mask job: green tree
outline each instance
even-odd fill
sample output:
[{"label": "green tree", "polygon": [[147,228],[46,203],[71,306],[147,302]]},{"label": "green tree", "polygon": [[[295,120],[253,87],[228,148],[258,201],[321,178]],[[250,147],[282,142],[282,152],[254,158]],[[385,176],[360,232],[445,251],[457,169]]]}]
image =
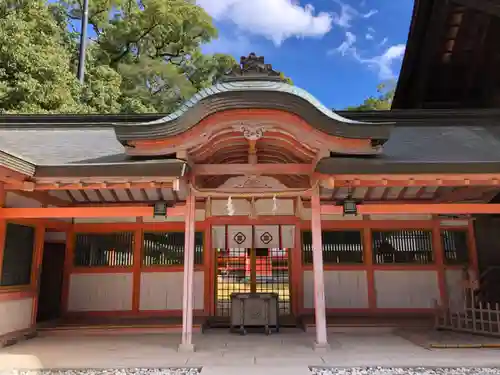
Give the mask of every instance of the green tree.
[{"label": "green tree", "polygon": [[377,86],[377,96],[371,96],[365,100],[361,105],[347,107],[347,111],[359,111],[382,110],[390,110],[395,91],[395,83],[391,81],[392,82],[382,83]]},{"label": "green tree", "polygon": [[81,112],[87,110],[79,101],[79,85],[69,67],[71,59],[71,55],[65,47],[66,39],[65,31],[53,15],[50,9],[43,0],[8,0],[0,3],[0,112],[44,113],[51,112]]},{"label": "green tree", "polygon": [[79,0],[61,0],[49,3],[45,0],[0,0],[0,113],[64,113],[169,112],[200,89],[210,85],[237,63],[233,57],[224,54],[204,55],[199,48],[216,36],[217,32],[208,14],[191,0],[90,0],[89,24],[92,31],[87,50],[85,84],[81,86],[76,78],[79,37],[77,32],[71,31],[72,25],[81,19],[81,5]]},{"label": "green tree", "polygon": [[[200,89],[210,85],[225,71],[236,64],[235,58],[225,55],[203,55],[200,50],[200,46],[218,35],[209,15],[192,1],[180,0],[95,0],[90,3],[89,16],[89,23],[94,31],[95,37],[91,43],[94,47],[94,59],[89,61],[87,69],[98,67],[101,74],[108,78],[108,84],[115,84],[106,68],[112,69],[121,78],[119,104],[121,112],[170,112]],[[59,3],[66,8],[68,17],[74,20],[79,20],[81,16],[80,0],[71,0]]]}]

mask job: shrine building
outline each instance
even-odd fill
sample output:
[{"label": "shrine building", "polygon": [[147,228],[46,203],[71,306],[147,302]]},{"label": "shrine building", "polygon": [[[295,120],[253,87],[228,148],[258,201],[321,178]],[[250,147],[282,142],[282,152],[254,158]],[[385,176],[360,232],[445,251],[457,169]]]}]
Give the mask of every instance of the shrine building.
[{"label": "shrine building", "polygon": [[281,325],[314,330],[316,347],[328,346],[327,330],[338,321],[374,322],[393,317],[432,317],[440,306],[461,304],[464,275],[480,280],[479,231],[484,239],[496,232],[494,227],[475,228],[475,224],[500,213],[500,204],[494,202],[500,190],[500,138],[492,125],[500,119],[499,111],[410,109],[381,112],[336,112],[329,109],[304,90],[285,82],[269,64],[252,54],[220,82],[197,93],[174,113],[163,115],[6,115],[0,120],[0,337],[9,337],[40,329],[101,324],[128,327],[151,324],[182,334],[181,349],[193,349],[193,332],[228,326],[232,292],[277,292]]}]

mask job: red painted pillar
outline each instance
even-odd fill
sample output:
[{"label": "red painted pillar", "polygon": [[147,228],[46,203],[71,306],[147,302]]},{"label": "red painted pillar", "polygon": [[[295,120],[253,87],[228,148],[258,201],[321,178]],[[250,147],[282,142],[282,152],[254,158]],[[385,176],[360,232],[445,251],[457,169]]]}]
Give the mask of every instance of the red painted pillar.
[{"label": "red painted pillar", "polygon": [[320,349],[324,349],[328,348],[326,318],[326,312],[325,295],[322,246],[321,210],[319,193],[316,188],[311,198],[312,212],[311,226],[312,234],[313,260],[314,290],[315,326],[316,326],[316,337],[315,348]]},{"label": "red painted pillar", "polygon": [[183,316],[182,327],[182,339],[179,348],[180,351],[194,351],[194,346],[192,342],[193,320],[193,308],[194,296],[193,292],[194,272],[195,223],[195,197],[192,192],[189,185],[188,186],[189,191],[186,200],[185,234],[184,255],[184,269],[183,292],[183,308],[182,312]]},{"label": "red painted pillar", "polygon": [[[6,232],[6,220],[0,218],[0,271],[3,263],[3,261],[4,245]],[[3,183],[0,182],[0,208],[4,207],[6,202],[6,194]]]}]

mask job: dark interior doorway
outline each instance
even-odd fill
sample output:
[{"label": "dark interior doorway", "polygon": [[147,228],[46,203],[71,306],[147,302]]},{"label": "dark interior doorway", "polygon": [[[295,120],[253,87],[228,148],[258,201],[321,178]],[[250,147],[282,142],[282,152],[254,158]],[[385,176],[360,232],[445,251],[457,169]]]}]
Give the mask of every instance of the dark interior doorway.
[{"label": "dark interior doorway", "polygon": [[65,258],[65,249],[66,247],[64,243],[53,243],[45,242],[44,248],[41,273],[37,317],[37,322],[44,322],[58,319],[61,315],[61,302],[63,277]]}]

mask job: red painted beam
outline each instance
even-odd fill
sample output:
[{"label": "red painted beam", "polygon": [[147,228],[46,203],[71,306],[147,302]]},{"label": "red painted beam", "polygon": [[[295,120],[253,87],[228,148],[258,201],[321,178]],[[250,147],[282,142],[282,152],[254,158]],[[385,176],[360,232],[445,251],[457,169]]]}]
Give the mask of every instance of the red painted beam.
[{"label": "red painted beam", "polygon": [[[142,206],[122,206],[120,207],[75,207],[21,208],[0,208],[0,219],[19,219],[23,218],[27,219],[40,218],[87,218],[110,217],[149,217],[153,216],[153,207]],[[172,207],[167,209],[167,216],[183,216],[185,213],[185,206]]]},{"label": "red painted beam", "polygon": [[[369,214],[496,214],[500,213],[500,204],[467,204],[458,203],[454,204],[380,204],[358,205],[358,215]],[[341,206],[323,205],[321,208],[321,214],[342,214],[343,210]]]}]

